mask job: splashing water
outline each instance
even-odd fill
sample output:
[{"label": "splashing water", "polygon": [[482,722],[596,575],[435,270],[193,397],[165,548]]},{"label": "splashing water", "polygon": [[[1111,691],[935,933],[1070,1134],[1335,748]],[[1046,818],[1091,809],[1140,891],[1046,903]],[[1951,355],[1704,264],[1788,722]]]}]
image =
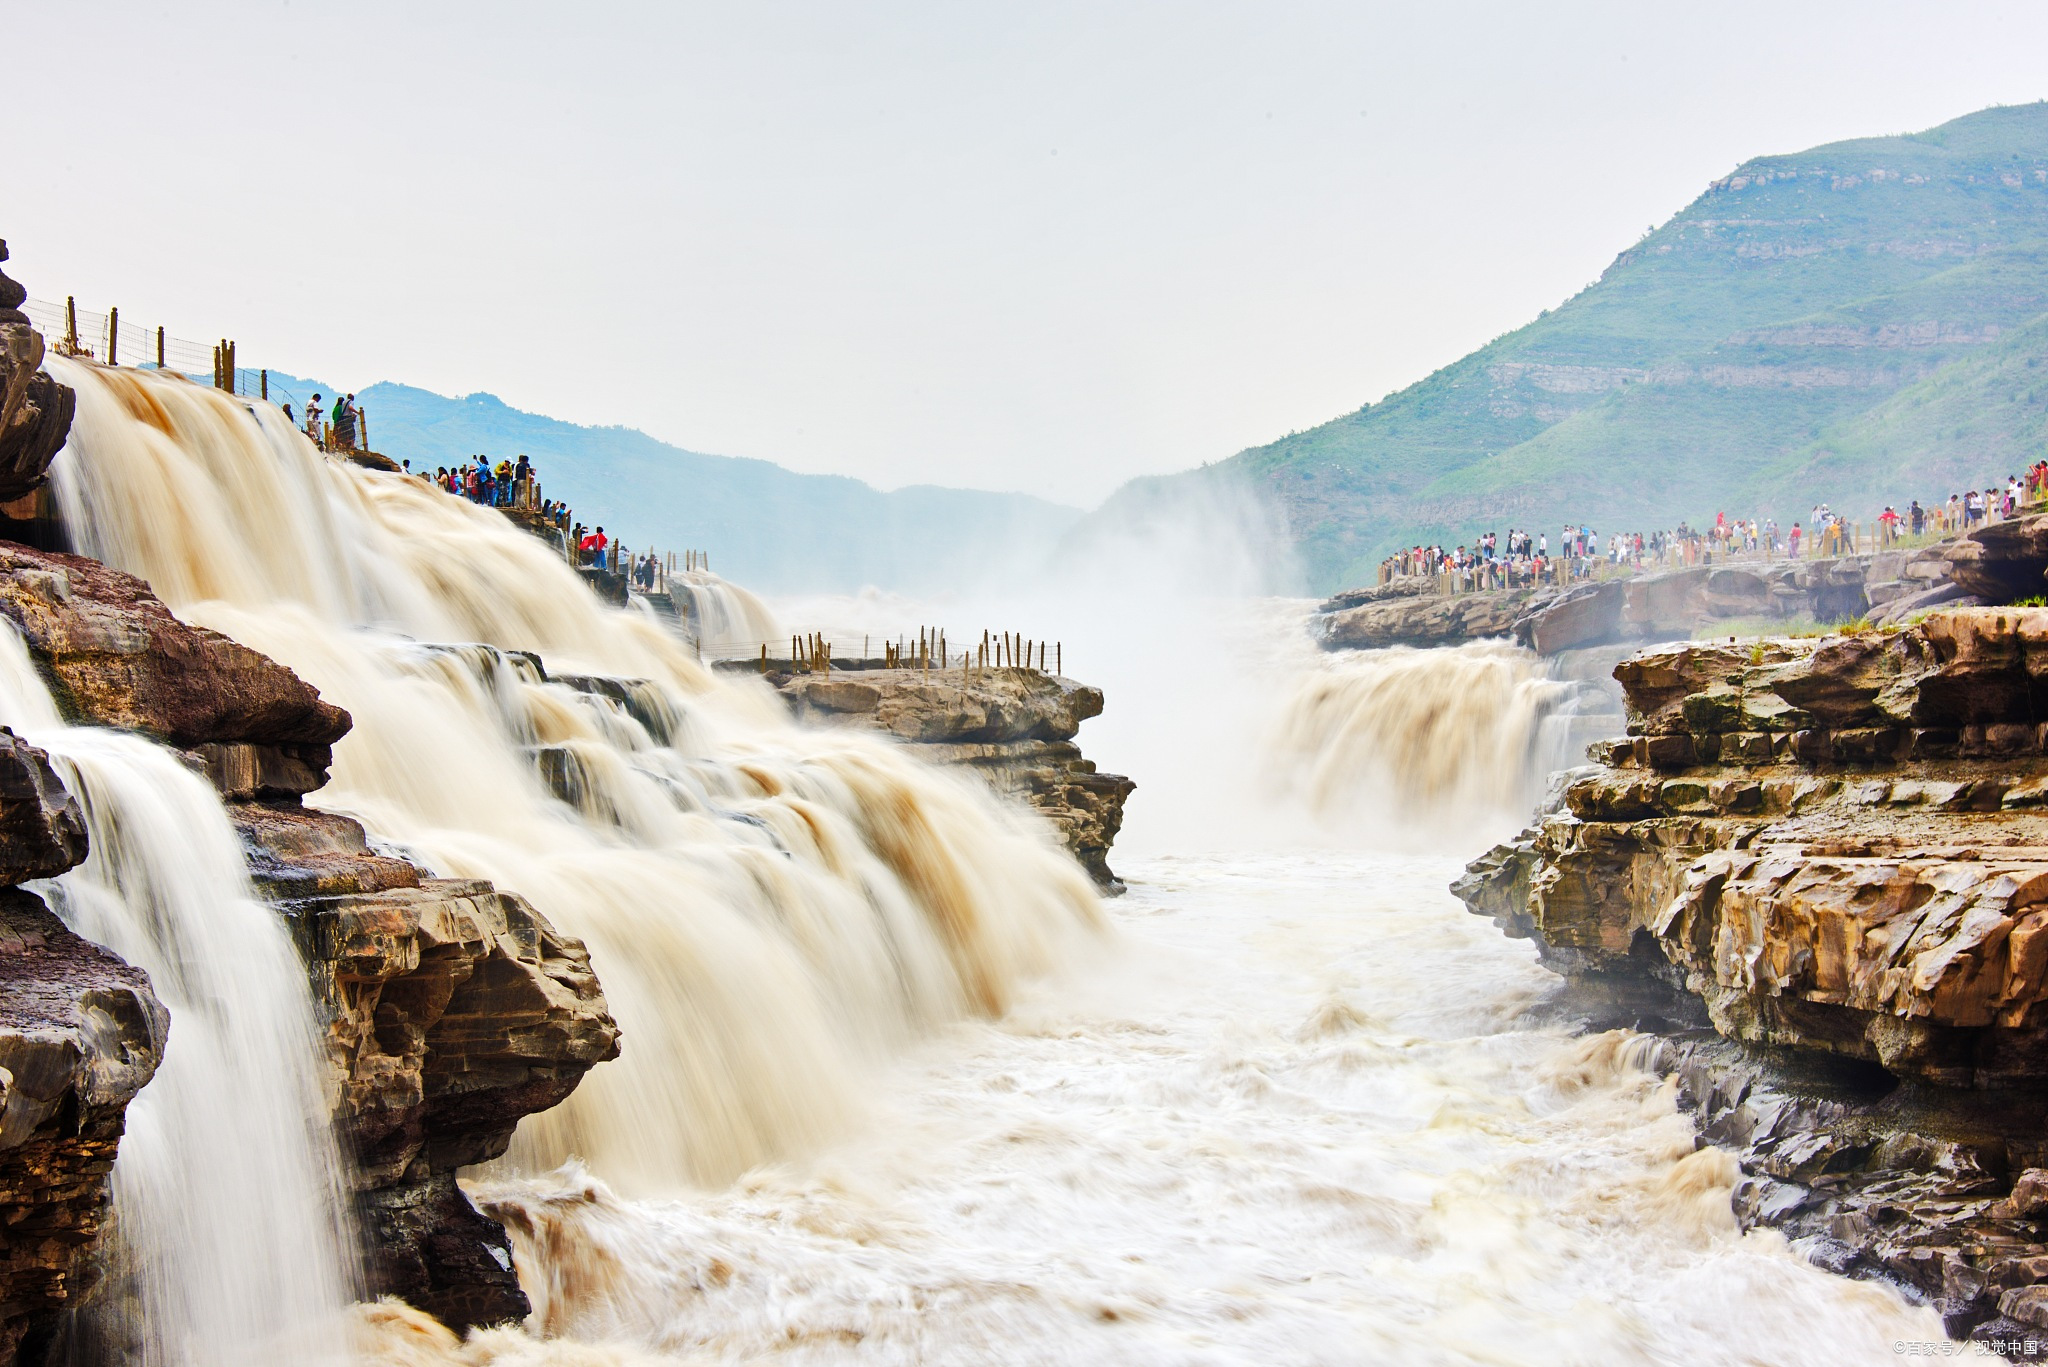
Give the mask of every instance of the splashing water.
[{"label": "splashing water", "polygon": [[416,1359],[420,1363],[674,1362],[1115,1364],[1574,1363],[1774,1362],[1848,1365],[1891,1358],[1894,1341],[1940,1341],[1939,1319],[1876,1286],[1839,1280],[1803,1262],[1773,1234],[1738,1234],[1729,1207],[1733,1160],[1695,1145],[1667,1084],[1643,1072],[1627,1035],[1579,1039],[1522,1025],[1522,1012],[1554,987],[1527,949],[1457,909],[1441,889],[1457,865],[1437,858],[1296,854],[1129,860],[1134,890],[1114,906],[1124,952],[1027,994],[1001,1022],[958,1025],[890,1077],[869,1119],[824,1155],[758,1171],[729,1189],[666,1202],[625,1201],[586,1171],[477,1187],[479,1204],[508,1223],[543,1342],[504,1334]]},{"label": "splashing water", "polygon": [[52,472],[67,525],[82,551],[146,578],[174,609],[285,662],[356,718],[318,804],[347,812],[442,874],[489,878],[528,897],[562,929],[585,939],[625,1038],[622,1059],[595,1071],[564,1106],[523,1126],[514,1157],[538,1165],[577,1153],[629,1190],[714,1181],[823,1141],[855,1106],[862,1075],[919,1031],[966,1012],[999,1011],[1016,984],[1050,964],[1073,931],[1100,923],[1092,886],[1040,823],[1005,809],[969,779],[929,770],[878,739],[803,733],[759,684],[719,681],[650,616],[604,609],[563,560],[499,515],[405,478],[324,459],[273,410],[173,379],[58,360],[51,365],[79,394],[78,421]]},{"label": "splashing water", "polygon": [[765,643],[773,655],[782,633],[773,612],[756,595],[708,570],[694,569],[671,574],[667,581],[672,598],[702,656],[709,658],[740,658],[752,655]]},{"label": "splashing water", "polygon": [[1592,688],[1550,678],[1540,657],[1504,642],[1480,642],[1439,649],[1397,648],[1330,655],[1305,674],[1286,706],[1278,733],[1282,786],[1323,819],[1363,816],[1407,834],[1419,829],[1452,829],[1459,848],[1472,843],[1468,823],[1519,823],[1552,772],[1580,760],[1586,739],[1604,729],[1621,730],[1619,716],[1599,709],[1606,700]]},{"label": "splashing water", "polygon": [[163,1065],[127,1111],[127,1133],[113,1175],[117,1238],[116,1274],[71,1331],[86,1359],[191,1367],[270,1363],[287,1351],[298,1362],[341,1360],[341,1311],[352,1295],[355,1263],[341,1156],[328,1126],[325,1071],[307,977],[281,921],[253,896],[238,839],[213,789],[168,751],[134,735],[65,725],[12,625],[0,623],[0,721],[45,751],[86,817],[91,852],[84,864],[52,881],[31,885],[74,930],[144,969],[173,1018]]}]

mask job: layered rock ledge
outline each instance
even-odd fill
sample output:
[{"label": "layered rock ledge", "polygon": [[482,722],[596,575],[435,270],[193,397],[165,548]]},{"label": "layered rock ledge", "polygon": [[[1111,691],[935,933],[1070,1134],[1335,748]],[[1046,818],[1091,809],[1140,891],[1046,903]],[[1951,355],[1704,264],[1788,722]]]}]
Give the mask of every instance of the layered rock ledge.
[{"label": "layered rock ledge", "polygon": [[1123,890],[1107,862],[1134,780],[1100,772],[1072,741],[1083,721],[1101,714],[1105,702],[1100,690],[1038,670],[1006,667],[962,670],[875,669],[813,674],[781,672],[769,676],[800,719],[881,731],[918,746],[920,753],[937,762],[971,770],[999,792],[1029,803],[1052,823],[1067,848],[1104,890]]},{"label": "layered rock ledge", "polygon": [[1897,621],[1930,608],[1988,601],[1952,578],[1949,542],[1915,551],[1893,551],[1825,559],[1702,566],[1580,584],[1452,594],[1438,578],[1409,578],[1336,595],[1318,608],[1318,630],[1326,649],[1371,649],[1397,645],[1432,646],[1506,636],[1542,654],[1621,642],[1655,642],[1687,637],[1731,620]]},{"label": "layered rock ledge", "polygon": [[1599,764],[1570,776],[1555,806],[1519,837],[1475,861],[1453,891],[1509,934],[1533,939],[1545,963],[1569,979],[1571,1007],[1589,1021],[1662,1033],[1661,1064],[1677,1072],[1707,1138],[1738,1150],[1746,1173],[1738,1212],[1804,1238],[1812,1257],[1843,1272],[1885,1278],[1940,1306],[1953,1332],[1990,1336],[2048,1327],[2048,615],[2048,610],[1982,607],[1936,612],[1909,628],[1810,639],[1670,647],[1639,654],[1616,668],[1629,705],[1628,736],[1593,747]]}]

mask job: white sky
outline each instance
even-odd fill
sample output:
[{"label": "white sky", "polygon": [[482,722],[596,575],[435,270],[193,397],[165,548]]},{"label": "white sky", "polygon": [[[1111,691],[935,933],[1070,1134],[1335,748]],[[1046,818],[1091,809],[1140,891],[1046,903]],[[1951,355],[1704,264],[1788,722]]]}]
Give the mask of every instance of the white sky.
[{"label": "white sky", "polygon": [[240,360],[359,388],[385,378],[458,394],[480,389],[562,419],[634,425],[684,446],[870,479],[1018,489],[1090,505],[1130,475],[1184,468],[1325,420],[1414,380],[1575,292],[1634,238],[1746,157],[1847,137],[1916,130],[1986,105],[2048,96],[2048,5],[2021,3],[1220,3],[285,4],[0,2],[0,49],[14,121],[0,175],[0,227],[24,284],[196,340],[234,336]]}]

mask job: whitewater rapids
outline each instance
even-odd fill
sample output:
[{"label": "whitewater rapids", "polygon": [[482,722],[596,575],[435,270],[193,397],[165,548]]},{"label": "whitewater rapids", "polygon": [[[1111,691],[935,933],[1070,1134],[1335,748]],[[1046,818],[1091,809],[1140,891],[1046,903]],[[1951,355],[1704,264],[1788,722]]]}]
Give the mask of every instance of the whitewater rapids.
[{"label": "whitewater rapids", "polygon": [[1113,909],[1124,947],[1109,959],[1033,991],[1000,1021],[956,1027],[896,1070],[857,1130],[811,1160],[759,1169],[732,1186],[671,1202],[624,1201],[583,1170],[475,1189],[481,1203],[510,1226],[542,1341],[513,1331],[435,1342],[401,1315],[378,1316],[366,1332],[392,1363],[689,1363],[1334,1364],[1870,1363],[1892,1358],[1894,1343],[1942,1341],[1939,1320],[1880,1287],[1837,1279],[1803,1262],[1772,1233],[1738,1234],[1729,1210],[1733,1160],[1695,1143],[1668,1085],[1640,1071],[1626,1036],[1574,1038],[1519,1023],[1556,980],[1442,890],[1457,866],[1444,858],[1294,854],[1126,860],[1132,892]]}]

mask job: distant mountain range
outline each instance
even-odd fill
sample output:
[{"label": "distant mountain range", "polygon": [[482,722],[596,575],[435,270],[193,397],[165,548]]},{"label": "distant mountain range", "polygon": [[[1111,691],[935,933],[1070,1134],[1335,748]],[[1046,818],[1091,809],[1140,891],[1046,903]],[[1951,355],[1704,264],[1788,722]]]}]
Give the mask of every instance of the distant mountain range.
[{"label": "distant mountain range", "polygon": [[[581,426],[518,410],[483,392],[454,399],[402,384],[377,383],[358,393],[374,449],[429,471],[487,453],[493,460],[526,454],[536,465],[544,496],[566,500],[580,521],[605,528],[632,547],[708,551],[713,568],[751,588],[769,592],[854,591],[867,586],[914,593],[998,583],[1038,569],[1081,510],[1020,494],[921,486],[883,492],[853,478],[795,473],[767,461],[704,454],[679,448],[631,428]],[[272,372],[273,395],[334,394],[331,385]]]},{"label": "distant mountain range", "polygon": [[1618,257],[1596,282],[1559,307],[1379,403],[1199,470],[1130,482],[1075,531],[1159,514],[1198,496],[1264,494],[1276,507],[1313,591],[1369,580],[1381,556],[1401,544],[1467,541],[1482,530],[1590,521],[1602,535],[1756,511],[1788,524],[1820,500],[1868,518],[1884,503],[1933,498],[2015,474],[2048,448],[2048,104],[1988,109],[1916,135],[1851,141],[1745,163]]}]

